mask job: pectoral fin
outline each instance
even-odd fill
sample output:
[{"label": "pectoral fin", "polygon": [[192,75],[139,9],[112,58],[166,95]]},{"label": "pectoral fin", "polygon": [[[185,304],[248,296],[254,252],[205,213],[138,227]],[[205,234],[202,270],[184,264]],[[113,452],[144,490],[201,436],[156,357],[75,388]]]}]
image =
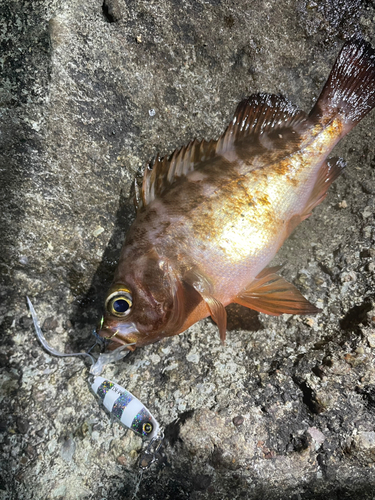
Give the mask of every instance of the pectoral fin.
[{"label": "pectoral fin", "polygon": [[227,314],[224,305],[213,296],[203,296],[203,300],[204,299],[210,311],[211,316],[217,325],[219,329],[220,338],[222,343],[224,344],[226,336],[227,318]]},{"label": "pectoral fin", "polygon": [[224,305],[217,299],[213,295],[212,285],[206,277],[197,270],[192,270],[184,276],[184,282],[193,287],[196,292],[198,292],[204,301],[214,322],[218,325],[220,337],[223,344],[226,338],[227,314]]},{"label": "pectoral fin", "polygon": [[308,301],[303,296],[296,287],[275,273],[275,267],[263,270],[252,283],[236,296],[234,302],[263,313],[277,316],[284,313],[293,314],[313,314],[321,311]]}]

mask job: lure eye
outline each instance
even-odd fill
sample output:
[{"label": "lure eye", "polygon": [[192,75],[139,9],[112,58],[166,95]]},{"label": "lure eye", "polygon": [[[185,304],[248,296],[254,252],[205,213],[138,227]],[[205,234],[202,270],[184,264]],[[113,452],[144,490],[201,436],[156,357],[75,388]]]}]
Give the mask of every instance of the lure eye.
[{"label": "lure eye", "polygon": [[112,315],[119,317],[123,317],[129,314],[132,306],[132,297],[129,290],[125,289],[121,289],[109,294],[106,301],[105,306],[107,311]]},{"label": "lure eye", "polygon": [[143,426],[142,430],[144,435],[147,435],[151,433],[153,429],[153,425],[151,423],[147,422],[143,424]]}]

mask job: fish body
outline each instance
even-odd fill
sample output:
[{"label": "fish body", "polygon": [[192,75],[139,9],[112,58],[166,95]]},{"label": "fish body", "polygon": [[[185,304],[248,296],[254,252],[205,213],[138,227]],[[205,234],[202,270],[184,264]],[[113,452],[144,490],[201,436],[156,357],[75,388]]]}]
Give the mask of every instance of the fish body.
[{"label": "fish body", "polygon": [[145,171],[141,193],[136,195],[137,216],[126,238],[115,275],[105,303],[106,313],[98,334],[112,340],[112,346],[123,344],[145,345],[182,332],[197,321],[210,315],[218,325],[221,339],[225,340],[226,324],[226,305],[235,302],[258,311],[274,315],[285,313],[308,314],[318,312],[317,308],[308,302],[295,287],[276,274],[277,268],[266,268],[285,240],[299,223],[308,217],[313,209],[325,198],[328,188],[343,170],[343,162],[338,159],[327,163],[326,158],[340,139],[350,131],[375,105],[375,55],[370,45],[360,39],[344,44],[319,98],[309,115],[297,109],[281,96],[262,94],[253,95],[239,104],[233,119],[224,133],[217,141],[194,141],[173,153],[170,158],[157,159],[152,168]]}]

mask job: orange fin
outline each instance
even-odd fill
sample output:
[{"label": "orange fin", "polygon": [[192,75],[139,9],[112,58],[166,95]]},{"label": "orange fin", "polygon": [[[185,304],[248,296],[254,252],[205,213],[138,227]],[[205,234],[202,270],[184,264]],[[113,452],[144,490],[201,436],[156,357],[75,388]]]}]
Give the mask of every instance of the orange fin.
[{"label": "orange fin", "polygon": [[306,121],[306,114],[296,108],[286,99],[280,95],[263,94],[255,94],[240,102],[232,120],[225,131],[217,141],[194,140],[187,145],[174,151],[170,157],[157,158],[151,167],[146,167],[143,178],[141,193],[139,193],[136,186],[134,202],[137,209],[146,206],[156,198],[161,196],[178,178],[185,176],[196,169],[202,163],[224,153],[247,136],[250,145],[252,137],[263,135],[276,147],[280,147],[280,144],[291,143],[298,138],[298,134],[294,134],[294,130],[301,121]]},{"label": "orange fin", "polygon": [[185,296],[186,294],[184,287],[181,281],[174,272],[172,267],[167,260],[164,263],[164,269],[165,275],[168,279],[170,284],[171,291],[173,295],[173,305],[170,318],[169,319],[169,327],[174,331],[178,330],[181,326],[183,322],[186,312]]},{"label": "orange fin", "polygon": [[208,308],[213,321],[218,325],[221,342],[224,343],[226,337],[227,315],[224,305],[212,295],[212,286],[209,280],[197,270],[191,270],[188,274],[184,276],[184,282],[193,287],[195,291],[199,293],[202,298],[205,302]]},{"label": "orange fin", "polygon": [[284,313],[293,314],[313,314],[321,311],[308,301],[303,296],[296,287],[275,273],[275,268],[269,268],[262,271],[250,285],[237,295],[234,302],[263,313],[277,316]]},{"label": "orange fin", "polygon": [[287,238],[291,235],[294,230],[300,223],[311,215],[309,212],[308,214],[304,215],[297,214],[291,217],[287,224],[286,233],[286,238]]},{"label": "orange fin", "polygon": [[337,115],[341,116],[345,126],[342,135],[344,135],[360,121],[375,105],[375,52],[371,45],[363,40],[353,40],[344,44],[343,48],[339,54],[328,79],[324,87],[318,100],[310,113],[309,118],[315,121],[327,123]]},{"label": "orange fin", "polygon": [[218,325],[220,337],[222,344],[224,344],[226,336],[227,320],[227,315],[226,310],[223,304],[214,297],[212,296],[206,296],[202,295],[202,296],[206,303],[210,311],[211,316],[213,320]]}]

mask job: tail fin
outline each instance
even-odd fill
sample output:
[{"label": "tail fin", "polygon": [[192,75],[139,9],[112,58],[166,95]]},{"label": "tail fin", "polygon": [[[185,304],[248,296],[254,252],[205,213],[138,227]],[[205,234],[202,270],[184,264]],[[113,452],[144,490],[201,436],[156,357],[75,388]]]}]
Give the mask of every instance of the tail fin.
[{"label": "tail fin", "polygon": [[312,120],[327,123],[333,118],[338,115],[342,116],[344,127],[344,133],[346,133],[356,125],[375,105],[375,52],[371,45],[363,40],[353,40],[346,43],[339,54],[328,79],[324,87],[318,100],[312,110],[309,116]]}]

